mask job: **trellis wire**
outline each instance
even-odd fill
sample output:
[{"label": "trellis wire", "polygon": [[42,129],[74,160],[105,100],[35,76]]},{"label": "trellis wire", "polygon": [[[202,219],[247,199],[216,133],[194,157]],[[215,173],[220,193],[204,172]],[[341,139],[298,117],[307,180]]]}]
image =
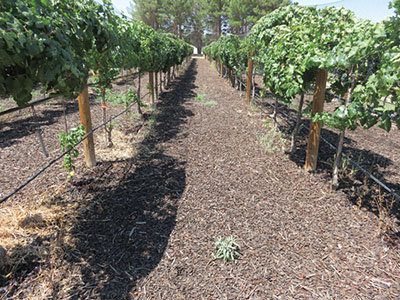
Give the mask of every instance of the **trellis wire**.
[{"label": "trellis wire", "polygon": [[[369,177],[388,192],[393,195],[393,196],[399,200],[400,200],[400,195],[398,194],[381,181],[354,161],[348,156],[342,152],[342,156],[346,158],[350,163]],[[321,135],[321,140],[325,142],[330,148],[336,151],[337,151],[337,147],[332,144],[326,139],[322,136]],[[294,121],[296,119],[283,111],[280,111],[281,114]],[[262,100],[261,96],[260,98],[258,91],[256,94],[256,98],[260,100]],[[274,105],[266,101],[262,103],[265,103],[274,108]],[[309,128],[307,125],[303,126],[309,130]]]},{"label": "trellis wire", "polygon": [[[54,94],[47,97],[30,102],[23,107],[14,107],[1,112],[0,111],[0,116],[6,115],[23,109],[36,106],[40,104],[56,98],[62,96],[58,94]],[[130,77],[137,75],[140,72],[134,72],[136,73],[125,75],[119,76],[113,79],[114,80]],[[99,86],[91,82],[91,84],[88,84],[88,87]]]},{"label": "trellis wire", "polygon": [[[38,171],[22,184],[13,191],[6,196],[4,197],[0,200],[0,204],[4,202],[14,195],[22,189],[36,178],[42,173],[55,163],[66,155],[70,152],[77,146],[90,136],[91,134],[99,129],[126,112],[134,105],[137,103],[133,102],[122,111],[112,117],[94,128],[87,133],[83,138],[76,143],[73,147],[54,158]],[[147,93],[141,97],[142,99],[150,94],[151,93]]]}]

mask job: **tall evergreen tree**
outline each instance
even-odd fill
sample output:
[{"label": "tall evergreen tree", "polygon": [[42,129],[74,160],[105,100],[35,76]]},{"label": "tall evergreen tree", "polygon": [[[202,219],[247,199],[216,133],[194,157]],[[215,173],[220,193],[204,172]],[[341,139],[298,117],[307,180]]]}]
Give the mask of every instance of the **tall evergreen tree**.
[{"label": "tall evergreen tree", "polygon": [[188,20],[192,12],[192,8],[194,4],[194,0],[164,0],[164,11],[167,17],[172,21],[173,27],[173,33],[183,39],[184,26]]},{"label": "tall evergreen tree", "polygon": [[227,14],[229,19],[229,24],[231,28],[232,33],[240,34],[247,33],[254,24],[263,16],[281,6],[284,6],[290,4],[290,0],[230,0],[228,4],[227,10]]},{"label": "tall evergreen tree", "polygon": [[207,13],[208,21],[211,26],[212,31],[215,33],[217,40],[222,34],[222,29],[224,21],[225,20],[227,19],[227,9],[229,4],[229,0],[203,0],[205,5],[206,11]]},{"label": "tall evergreen tree", "polygon": [[134,5],[131,7],[130,11],[134,19],[142,21],[147,25],[151,27],[157,31],[165,21],[163,17],[163,0],[133,0]]}]

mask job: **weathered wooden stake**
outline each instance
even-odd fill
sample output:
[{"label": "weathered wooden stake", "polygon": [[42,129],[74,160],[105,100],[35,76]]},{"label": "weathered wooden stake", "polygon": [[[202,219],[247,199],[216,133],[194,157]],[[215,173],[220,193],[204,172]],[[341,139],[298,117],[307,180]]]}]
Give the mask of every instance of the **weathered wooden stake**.
[{"label": "weathered wooden stake", "polygon": [[149,89],[151,100],[151,105],[153,106],[155,101],[154,98],[154,76],[153,72],[149,72]]},{"label": "weathered wooden stake", "polygon": [[[85,128],[86,135],[92,130],[92,127],[89,98],[86,78],[82,84],[82,88],[81,92],[78,97],[79,110],[81,123]],[[90,134],[83,142],[84,149],[84,153],[86,165],[90,168],[95,166],[96,162],[94,142],[93,134]]]},{"label": "weathered wooden stake", "polygon": [[[319,147],[320,139],[321,123],[311,121],[310,125],[310,129],[308,141],[306,154],[305,169],[307,171],[312,171],[316,170]],[[325,97],[326,86],[327,78],[328,73],[326,69],[321,69],[323,70],[319,70],[316,76],[316,81],[313,98],[312,109],[312,117],[318,112],[323,112]]]},{"label": "weathered wooden stake", "polygon": [[160,90],[160,93],[164,92],[163,91],[163,86],[162,75],[162,71],[160,71],[159,74]]},{"label": "weathered wooden stake", "polygon": [[141,101],[141,73],[139,69],[138,74],[138,83],[137,96],[139,100],[137,103],[138,114],[139,113],[142,117],[141,105],[140,107]]},{"label": "weathered wooden stake", "polygon": [[154,73],[155,77],[154,75],[155,79],[155,84],[154,82],[155,88],[155,99],[158,100],[158,94],[159,96],[158,87],[158,72],[156,72]]},{"label": "weathered wooden stake", "polygon": [[227,72],[228,73],[227,76],[228,77],[227,80],[228,84],[231,85],[231,82],[232,72],[229,68]]},{"label": "weathered wooden stake", "polygon": [[246,105],[249,105],[251,93],[251,87],[253,66],[253,62],[251,58],[252,54],[253,55],[252,51],[248,60],[248,71],[247,78],[246,95]]}]

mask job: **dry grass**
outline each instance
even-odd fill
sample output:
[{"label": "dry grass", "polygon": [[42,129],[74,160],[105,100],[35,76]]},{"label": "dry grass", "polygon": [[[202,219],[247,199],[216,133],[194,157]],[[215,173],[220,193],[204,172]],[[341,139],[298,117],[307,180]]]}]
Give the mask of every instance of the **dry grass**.
[{"label": "dry grass", "polygon": [[[61,285],[62,281],[73,279],[65,275],[74,273],[65,271],[72,266],[64,266],[62,258],[66,255],[65,250],[74,246],[74,240],[68,234],[68,230],[74,219],[74,204],[57,203],[53,201],[65,192],[65,188],[60,188],[44,193],[36,203],[28,200],[26,206],[5,207],[0,209],[0,243],[8,252],[8,262],[1,275],[10,282],[8,292],[0,297],[1,300],[7,297],[19,299],[27,299],[25,295],[29,295],[29,299],[42,299],[49,298],[57,286]],[[30,283],[34,282],[34,285],[30,284],[26,289],[20,289],[13,291],[12,283],[24,284],[23,279],[28,276]]]},{"label": "dry grass", "polygon": [[117,128],[112,130],[112,136],[113,148],[103,148],[98,150],[96,154],[97,154],[98,158],[104,161],[108,161],[121,160],[128,159],[132,157],[136,154],[136,150],[133,144],[136,142],[137,138],[135,133],[125,133]]},{"label": "dry grass", "polygon": [[[65,202],[65,197],[70,191],[69,182],[65,182],[56,187],[52,188],[39,195],[32,195],[32,199],[26,199],[22,204],[0,207],[0,244],[7,252],[7,261],[4,270],[0,270],[0,281],[8,281],[8,291],[4,294],[0,293],[0,299],[46,299],[51,298],[55,295],[67,299],[74,296],[73,287],[83,282],[81,269],[86,266],[87,262],[78,259],[76,264],[64,258],[75,256],[70,249],[75,249],[75,242],[76,236],[71,232],[77,222],[76,218],[81,212],[77,201]],[[98,161],[114,161],[125,160],[135,156],[137,152],[136,145],[143,138],[143,134],[141,125],[138,131],[128,132],[123,129],[115,128],[112,133],[113,148],[99,147],[96,153]]]}]

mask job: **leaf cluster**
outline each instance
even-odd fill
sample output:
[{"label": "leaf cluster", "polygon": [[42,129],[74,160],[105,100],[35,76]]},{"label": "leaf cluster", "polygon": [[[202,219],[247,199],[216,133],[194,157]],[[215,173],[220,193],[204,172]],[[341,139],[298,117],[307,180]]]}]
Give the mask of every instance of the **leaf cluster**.
[{"label": "leaf cluster", "polygon": [[103,0],[101,4],[94,0],[5,0],[0,2],[0,97],[12,96],[19,106],[24,107],[32,98],[32,90],[39,86],[43,87],[43,92],[54,92],[69,97],[75,97],[83,86],[90,71],[96,74],[95,82],[103,87],[109,87],[113,78],[119,73],[122,67],[128,68],[136,67],[144,71],[155,71],[164,70],[172,65],[181,63],[185,57],[192,53],[192,48],[181,40],[160,34],[142,23],[129,21],[115,13],[110,0]]},{"label": "leaf cluster", "polygon": [[229,35],[225,36],[222,36],[216,41],[203,48],[203,52],[214,59],[218,59],[231,70],[234,70],[238,74],[242,74],[246,71],[249,51],[249,46],[248,39],[244,39],[240,40],[237,35]]},{"label": "leaf cluster", "polygon": [[71,150],[69,153],[64,156],[64,161],[62,165],[62,167],[69,171],[73,172],[75,169],[75,165],[74,167],[75,160],[78,156],[79,153],[77,149],[74,148],[77,143],[82,139],[85,134],[85,129],[83,125],[79,125],[81,126],[74,128],[68,133],[62,133],[59,135],[59,139],[62,153],[66,151]]}]

